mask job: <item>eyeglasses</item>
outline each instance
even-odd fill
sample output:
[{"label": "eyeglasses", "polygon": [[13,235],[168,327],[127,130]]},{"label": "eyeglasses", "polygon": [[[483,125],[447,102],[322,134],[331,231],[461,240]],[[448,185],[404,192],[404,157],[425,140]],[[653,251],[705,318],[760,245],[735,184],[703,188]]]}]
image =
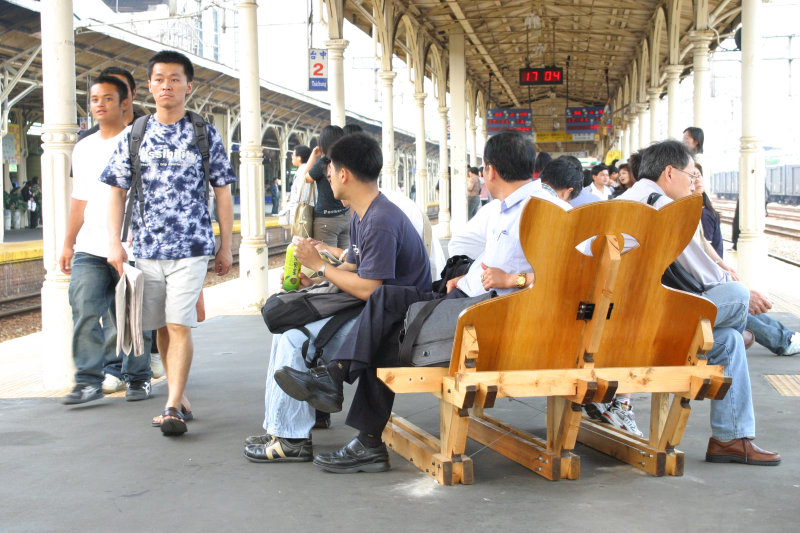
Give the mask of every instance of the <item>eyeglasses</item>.
[{"label": "eyeglasses", "polygon": [[693,184],[698,179],[702,178],[702,174],[700,172],[690,173],[686,171],[676,167],[672,167],[674,171],[675,170],[678,171],[686,175],[690,178],[690,183]]}]

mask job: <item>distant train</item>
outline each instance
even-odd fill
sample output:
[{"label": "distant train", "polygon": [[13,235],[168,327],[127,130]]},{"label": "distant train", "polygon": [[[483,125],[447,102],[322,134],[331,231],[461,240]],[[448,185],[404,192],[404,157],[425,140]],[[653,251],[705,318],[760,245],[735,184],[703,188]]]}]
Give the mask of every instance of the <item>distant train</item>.
[{"label": "distant train", "polygon": [[[786,164],[767,167],[765,180],[767,197],[767,202],[775,202],[793,205],[800,205],[800,164]],[[712,177],[712,190],[718,198],[731,199],[738,199],[738,182],[739,174],[738,170],[733,171],[714,173]]]}]

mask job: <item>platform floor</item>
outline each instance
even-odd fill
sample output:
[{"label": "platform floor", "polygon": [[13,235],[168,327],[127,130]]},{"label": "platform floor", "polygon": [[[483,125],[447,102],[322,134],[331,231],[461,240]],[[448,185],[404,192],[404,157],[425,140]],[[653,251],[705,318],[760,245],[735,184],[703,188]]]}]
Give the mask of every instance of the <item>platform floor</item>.
[{"label": "platform floor", "polygon": [[[0,531],[228,531],[261,530],[376,531],[491,530],[528,532],[538,526],[558,531],[576,527],[647,531],[704,530],[747,531],[798,531],[800,492],[800,397],[785,397],[764,377],[769,374],[800,376],[800,357],[776,357],[757,344],[748,351],[758,427],[758,444],[783,454],[781,467],[708,464],[703,461],[709,430],[709,402],[692,402],[693,412],[680,449],[687,453],[684,477],[655,478],[580,445],[581,479],[552,483],[471,441],[467,450],[475,462],[475,485],[441,487],[397,455],[391,454],[392,470],[381,474],[336,475],[323,473],[311,464],[255,465],[242,458],[242,439],[262,431],[264,381],[270,336],[259,315],[240,313],[231,298],[236,281],[207,289],[206,300],[210,318],[194,331],[196,353],[188,390],[196,418],[183,438],[164,438],[149,420],[162,409],[167,387],[163,380],[154,386],[154,399],[129,404],[119,395],[73,408],[59,404],[60,391],[19,390],[0,399]],[[38,364],[36,335],[0,344],[0,385],[19,378],[19,367],[30,369]],[[540,435],[545,428],[543,399],[500,400],[492,413]],[[400,395],[395,410],[430,431],[438,430],[437,404],[430,395]],[[313,432],[316,451],[331,450],[349,441],[355,432],[344,424],[345,413],[334,414],[332,429]],[[775,267],[773,300],[799,303],[797,272],[781,277],[781,267]],[[642,394],[633,397],[640,428],[648,426],[649,397]],[[800,330],[800,314],[781,310],[775,315],[789,327]],[[353,394],[347,387],[345,411]]]}]

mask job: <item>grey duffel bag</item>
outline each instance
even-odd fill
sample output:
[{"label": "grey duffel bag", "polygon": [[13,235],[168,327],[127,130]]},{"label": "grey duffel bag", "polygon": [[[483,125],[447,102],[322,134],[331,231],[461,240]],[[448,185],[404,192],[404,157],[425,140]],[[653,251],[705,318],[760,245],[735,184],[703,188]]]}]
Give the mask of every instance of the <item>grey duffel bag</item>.
[{"label": "grey duffel bag", "polygon": [[438,299],[434,300],[414,303],[408,309],[400,337],[399,366],[449,366],[454,339],[455,330],[459,316],[463,310],[477,303],[496,296],[496,292],[492,291],[483,295],[467,298]]}]

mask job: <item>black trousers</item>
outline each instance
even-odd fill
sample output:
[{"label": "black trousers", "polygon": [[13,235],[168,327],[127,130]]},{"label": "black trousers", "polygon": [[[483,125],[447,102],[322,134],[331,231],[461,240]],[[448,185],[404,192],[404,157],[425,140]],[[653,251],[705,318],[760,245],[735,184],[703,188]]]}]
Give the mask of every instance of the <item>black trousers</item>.
[{"label": "black trousers", "polygon": [[[370,297],[339,351],[332,359],[350,361],[349,375],[344,379],[349,383],[359,382],[345,423],[361,431],[379,436],[390,418],[395,394],[376,376],[376,368],[398,366],[399,336],[407,310],[413,303],[441,298],[441,294],[420,291],[413,287],[381,285]],[[456,289],[445,297],[450,298],[467,297],[465,293]]]}]

